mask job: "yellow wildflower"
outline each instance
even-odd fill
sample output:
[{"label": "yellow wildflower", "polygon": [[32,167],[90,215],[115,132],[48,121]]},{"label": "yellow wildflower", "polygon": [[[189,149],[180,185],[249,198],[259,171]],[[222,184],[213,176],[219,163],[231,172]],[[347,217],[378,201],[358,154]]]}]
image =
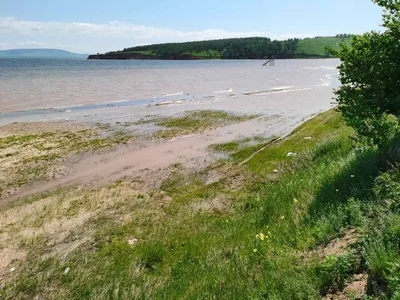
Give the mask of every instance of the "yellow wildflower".
[{"label": "yellow wildflower", "polygon": [[297,203],[298,201],[295,197],[293,200],[294,203]]},{"label": "yellow wildflower", "polygon": [[260,233],[259,236],[261,241],[263,241],[265,238],[264,234],[262,233]]},{"label": "yellow wildflower", "polygon": [[256,253],[257,251],[257,249],[253,249],[253,252]]}]

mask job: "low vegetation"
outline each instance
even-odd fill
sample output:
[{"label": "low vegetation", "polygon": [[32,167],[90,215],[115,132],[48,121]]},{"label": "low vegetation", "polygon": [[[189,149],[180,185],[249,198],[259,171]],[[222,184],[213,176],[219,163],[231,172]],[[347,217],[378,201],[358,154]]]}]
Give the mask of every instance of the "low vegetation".
[{"label": "low vegetation", "polygon": [[[8,299],[192,299],[196,298],[217,299],[400,299],[400,145],[398,95],[399,61],[400,3],[389,0],[374,0],[385,9],[384,24],[387,30],[381,33],[372,32],[352,39],[351,47],[344,45],[336,52],[341,59],[340,74],[342,85],[336,92],[339,108],[319,115],[302,125],[287,138],[267,141],[256,138],[215,145],[211,149],[229,154],[229,159],[221,160],[201,171],[190,172],[179,165],[171,166],[167,177],[159,184],[151,185],[136,178],[125,178],[107,186],[91,189],[80,187],[60,190],[27,198],[1,208],[0,247],[1,297]],[[192,132],[203,130],[219,120],[239,122],[238,118],[216,112],[195,112],[190,115],[155,121],[160,125],[182,132],[187,128]],[[16,140],[8,138],[6,149],[20,143],[29,143],[31,136]],[[148,177],[157,182],[160,178],[157,170]],[[370,64],[379,60],[379,65]]]},{"label": "low vegetation", "polygon": [[[237,164],[265,143],[234,148],[227,147],[232,154],[232,160],[221,161],[201,172],[189,173],[179,165],[171,166],[170,174],[157,189],[143,189],[140,182],[128,178],[108,186],[95,189],[63,190],[26,199],[2,209],[3,220],[0,236],[6,242],[2,252],[18,254],[7,268],[16,270],[4,272],[7,284],[3,296],[10,299],[44,298],[94,299],[171,298],[217,297],[223,299],[261,297],[274,299],[293,298],[317,299],[324,295],[344,292],[350,294],[360,292],[347,288],[357,275],[369,276],[368,285],[369,293],[375,297],[390,293],[396,293],[400,259],[397,229],[399,222],[397,199],[399,171],[386,162],[396,160],[388,153],[396,153],[397,144],[392,145],[393,151],[382,152],[375,147],[360,149],[352,147],[353,130],[343,124],[340,114],[330,110],[303,125],[287,139],[277,142],[256,155],[244,165]],[[339,248],[332,240],[341,240],[345,236],[351,236]],[[295,156],[286,156],[291,151]],[[221,145],[215,148],[227,149]]]},{"label": "low vegetation", "polygon": [[96,129],[85,129],[74,131],[56,131],[27,134],[21,133],[17,135],[12,135],[0,138],[0,197],[6,196],[17,188],[36,181],[51,179],[60,176],[64,173],[65,169],[60,163],[67,157],[79,153],[91,151],[96,151],[114,146],[115,145],[127,142],[131,137],[122,132],[115,132],[101,138]]},{"label": "low vegetation", "polygon": [[238,115],[229,113],[224,111],[202,110],[196,111],[187,111],[183,116],[179,116],[160,118],[146,118],[134,123],[138,125],[152,123],[163,128],[168,128],[166,129],[162,129],[156,132],[152,137],[159,139],[170,139],[175,137],[198,133],[232,124],[241,122],[259,117],[259,115]]}]

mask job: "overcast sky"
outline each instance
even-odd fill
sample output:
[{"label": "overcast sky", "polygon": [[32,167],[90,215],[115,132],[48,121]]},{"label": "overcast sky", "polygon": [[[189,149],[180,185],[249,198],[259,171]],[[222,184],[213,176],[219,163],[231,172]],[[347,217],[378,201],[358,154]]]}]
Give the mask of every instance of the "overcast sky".
[{"label": "overcast sky", "polygon": [[27,48],[57,48],[82,53],[94,53],[120,49],[131,46],[163,42],[173,42],[235,37],[264,36],[276,39],[284,39],[292,37],[310,37],[320,35],[334,35],[338,33],[361,33],[371,30],[380,30],[382,9],[368,0],[282,0],[278,1],[246,0],[206,0],[198,1],[176,0],[125,0],[98,0],[94,1],[70,0],[66,1],[56,0],[0,0],[0,49]]}]

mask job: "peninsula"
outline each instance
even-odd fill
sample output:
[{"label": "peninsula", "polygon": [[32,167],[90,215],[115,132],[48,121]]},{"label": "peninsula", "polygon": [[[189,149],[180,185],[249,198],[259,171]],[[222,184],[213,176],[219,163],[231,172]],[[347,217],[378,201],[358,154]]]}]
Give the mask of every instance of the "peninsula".
[{"label": "peninsula", "polygon": [[300,39],[295,38],[282,41],[274,40],[263,37],[237,38],[189,42],[157,44],[151,45],[131,47],[118,51],[106,52],[108,53],[90,55],[87,59],[118,59],[122,60],[131,59],[137,59],[141,60],[150,59],[173,60],[190,60],[213,59],[255,59],[274,58],[281,59],[304,58],[324,58],[331,57],[326,48],[338,49],[341,43],[348,43],[352,34],[339,34],[331,37],[320,37]]}]

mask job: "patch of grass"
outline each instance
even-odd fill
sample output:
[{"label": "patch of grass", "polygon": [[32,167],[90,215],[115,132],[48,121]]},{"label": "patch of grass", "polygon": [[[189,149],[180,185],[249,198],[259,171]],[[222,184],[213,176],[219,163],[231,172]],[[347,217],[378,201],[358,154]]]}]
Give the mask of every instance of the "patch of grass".
[{"label": "patch of grass", "polygon": [[10,136],[2,138],[0,138],[0,149],[3,149],[8,148],[15,145],[23,145],[30,142],[40,136],[38,135],[25,135],[23,136]]},{"label": "patch of grass", "polygon": [[109,123],[96,123],[96,125],[99,129],[107,131],[111,129],[111,124]]},{"label": "patch of grass", "polygon": [[260,136],[256,136],[254,137],[250,137],[242,139],[236,140],[230,142],[218,144],[213,144],[209,146],[210,150],[218,152],[234,153],[239,151],[240,149],[247,148],[250,146],[256,145],[260,145],[262,143],[260,142],[266,143],[269,139],[268,140]]},{"label": "patch of grass", "polygon": [[341,43],[349,43],[351,38],[329,37],[319,37],[317,38],[307,38],[299,40],[295,53],[298,54],[305,54],[309,56],[315,55],[318,56],[329,56],[326,50],[326,47],[330,47],[333,49],[338,50]]},{"label": "patch of grass", "polygon": [[132,137],[121,131],[115,132],[103,138],[98,137],[97,131],[92,129],[86,129],[75,132],[71,131],[59,132],[44,132],[39,134],[29,135],[10,136],[0,139],[0,156],[2,167],[0,171],[0,176],[5,179],[0,182],[1,196],[9,189],[22,186],[32,182],[46,179],[49,171],[52,167],[61,162],[64,157],[71,155],[89,151],[97,151],[117,145],[127,143]]},{"label": "patch of grass", "polygon": [[212,50],[209,50],[205,51],[200,51],[202,52],[197,51],[187,52],[183,54],[189,54],[200,58],[211,59],[209,58],[218,59],[222,58],[223,54],[223,53],[218,51]]},{"label": "patch of grass", "polygon": [[155,122],[156,125],[170,128],[167,130],[161,130],[154,134],[154,137],[158,138],[167,139],[179,136],[197,133],[223,126],[248,120],[258,117],[258,115],[237,115],[222,111],[203,110],[199,111],[194,111],[186,112],[184,116],[161,119]]}]

